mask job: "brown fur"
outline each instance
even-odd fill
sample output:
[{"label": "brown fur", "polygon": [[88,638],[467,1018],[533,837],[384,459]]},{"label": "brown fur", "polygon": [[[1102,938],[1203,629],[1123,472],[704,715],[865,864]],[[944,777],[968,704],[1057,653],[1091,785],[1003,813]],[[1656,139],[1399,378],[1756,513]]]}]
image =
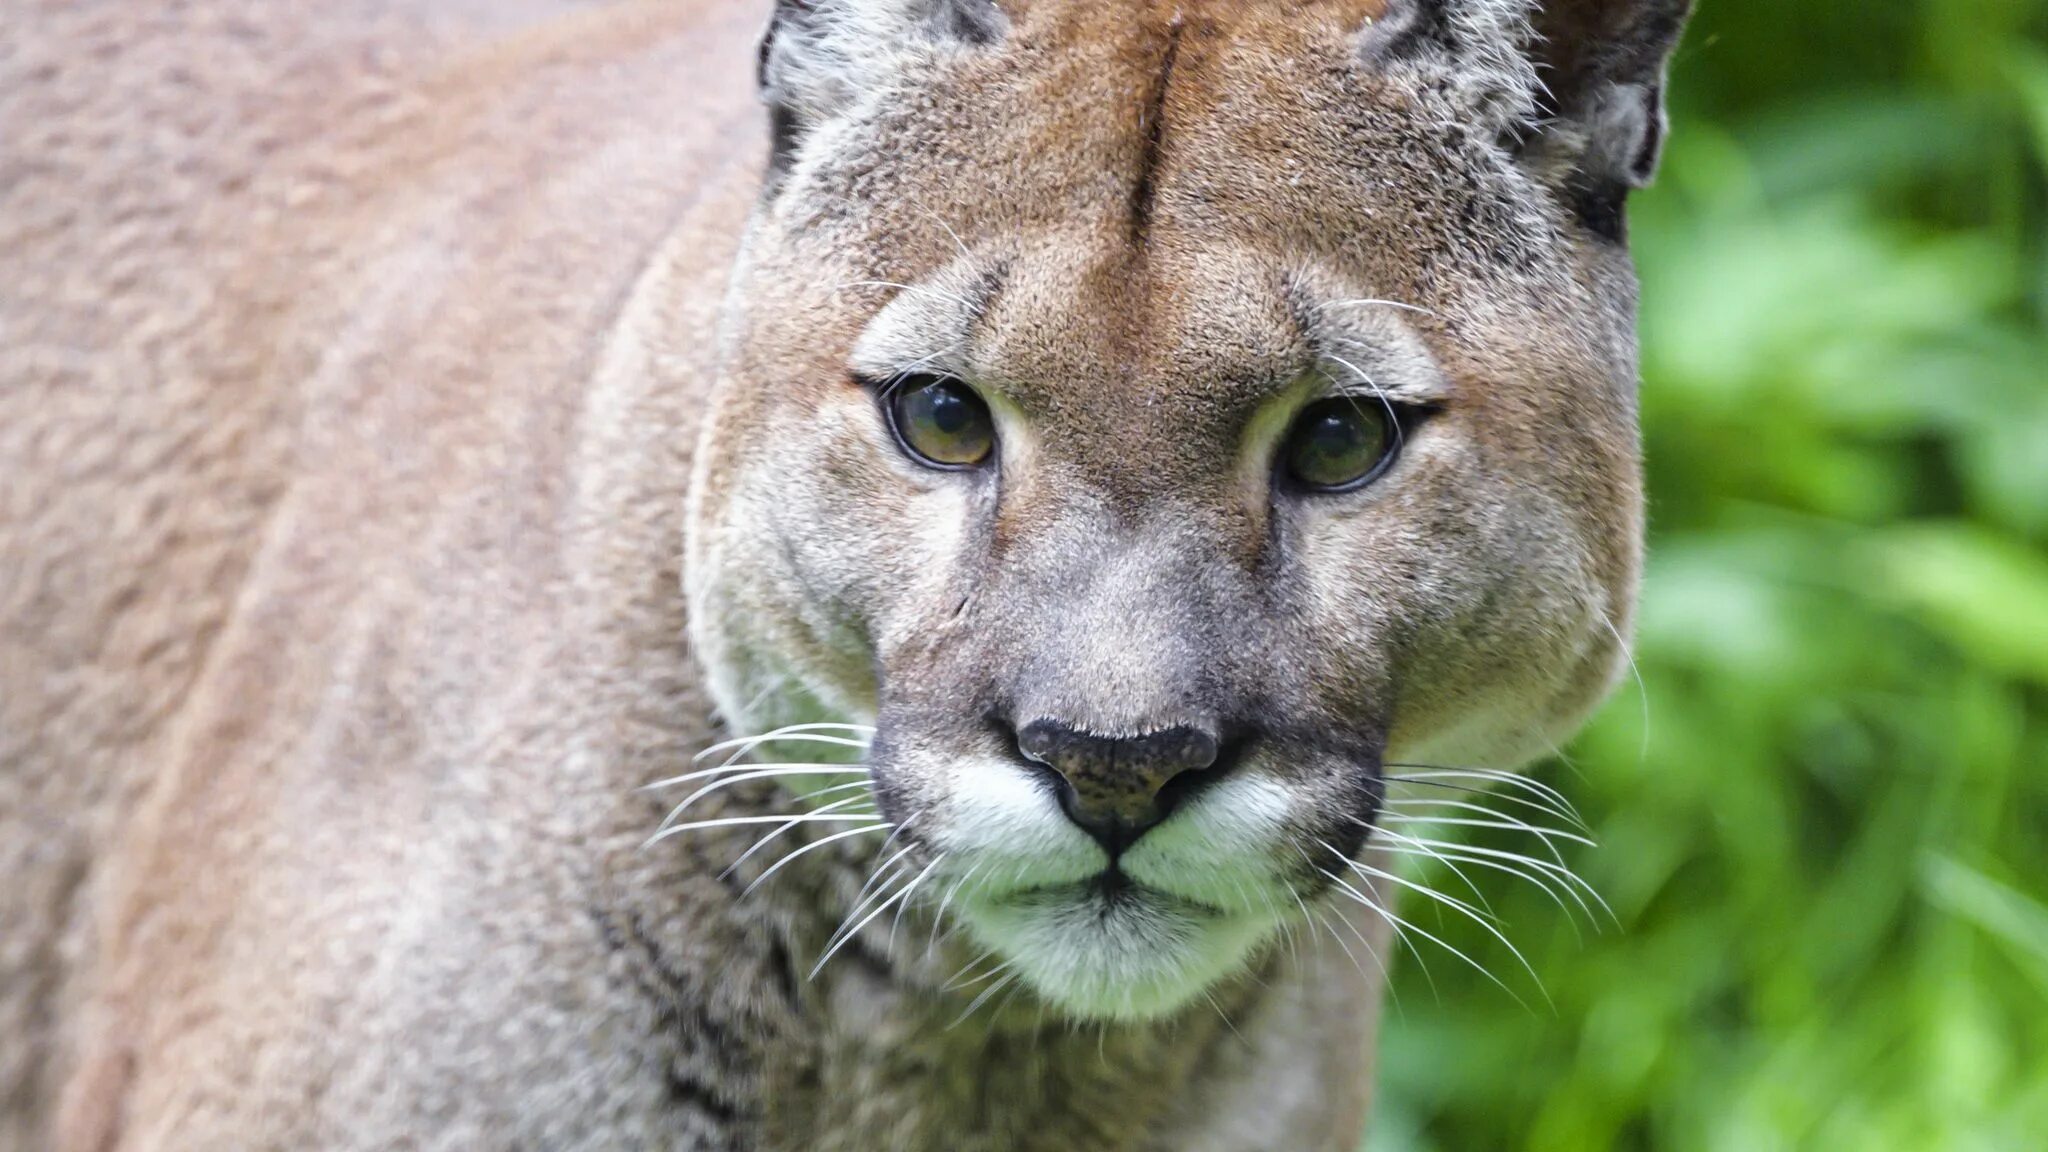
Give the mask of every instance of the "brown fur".
[{"label": "brown fur", "polygon": [[[1107,731],[1233,716],[1269,735],[1296,826],[1371,851],[1335,817],[1371,808],[1382,755],[1512,767],[1570,730],[1611,683],[1630,615],[1639,547],[1631,277],[1625,253],[1570,220],[1572,148],[1525,169],[1503,152],[1457,60],[1359,52],[1384,4],[1013,2],[995,43],[906,40],[892,99],[806,109],[824,120],[762,196],[763,130],[750,75],[761,6],[701,0],[557,11],[557,5],[16,4],[0,72],[0,880],[0,1149],[344,1148],[1353,1149],[1364,1121],[1380,973],[1304,927],[1296,948],[1263,943],[1194,1001],[1133,1020],[1076,1017],[1027,987],[950,1028],[979,991],[941,987],[977,951],[918,907],[806,977],[873,865],[879,837],[840,841],[744,900],[724,867],[754,839],[746,827],[644,843],[667,801],[638,792],[720,735],[821,715],[880,721],[877,788],[919,863],[945,841],[952,763],[988,753],[985,707],[1056,714]],[[1389,478],[1349,504],[1276,511],[1244,439],[1322,336],[1434,361],[1443,408]],[[947,328],[943,297],[979,290],[962,368],[1029,418],[1005,444],[1000,496],[907,465],[848,365]],[[1301,308],[1369,295],[1427,310],[1301,323]],[[779,812],[787,799],[762,784],[719,793],[702,815]],[[1363,936],[1387,956],[1386,922],[1336,903]]]}]

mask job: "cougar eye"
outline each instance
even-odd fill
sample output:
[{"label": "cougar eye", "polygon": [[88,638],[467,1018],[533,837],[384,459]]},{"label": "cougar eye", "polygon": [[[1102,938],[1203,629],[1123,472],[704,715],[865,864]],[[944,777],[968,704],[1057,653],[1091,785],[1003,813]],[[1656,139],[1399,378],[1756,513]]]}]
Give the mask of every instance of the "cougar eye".
[{"label": "cougar eye", "polygon": [[966,469],[980,464],[990,457],[995,444],[994,424],[987,406],[973,390],[956,379],[932,376],[913,376],[889,392],[885,403],[893,431],[906,452],[921,463],[943,469]]},{"label": "cougar eye", "polygon": [[1281,459],[1288,478],[1304,488],[1313,491],[1340,491],[1358,487],[1377,476],[1390,460],[1399,441],[1399,428],[1389,406],[1376,400],[1334,396],[1311,404],[1298,415],[1283,446]]}]

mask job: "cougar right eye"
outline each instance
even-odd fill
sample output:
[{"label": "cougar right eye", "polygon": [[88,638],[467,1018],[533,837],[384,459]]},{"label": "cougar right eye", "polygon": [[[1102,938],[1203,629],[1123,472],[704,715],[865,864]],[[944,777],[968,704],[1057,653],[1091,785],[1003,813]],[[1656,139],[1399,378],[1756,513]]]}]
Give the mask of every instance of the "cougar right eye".
[{"label": "cougar right eye", "polygon": [[1390,461],[1399,443],[1400,431],[1393,409],[1383,402],[1343,397],[1323,400],[1309,406],[1298,416],[1283,449],[1282,462],[1287,477],[1306,491],[1318,492],[1341,492],[1360,487],[1378,475]]},{"label": "cougar right eye", "polygon": [[912,376],[888,391],[883,402],[893,431],[903,450],[922,465],[955,471],[979,466],[991,457],[996,441],[994,422],[986,405],[972,389],[954,378],[935,376]]}]

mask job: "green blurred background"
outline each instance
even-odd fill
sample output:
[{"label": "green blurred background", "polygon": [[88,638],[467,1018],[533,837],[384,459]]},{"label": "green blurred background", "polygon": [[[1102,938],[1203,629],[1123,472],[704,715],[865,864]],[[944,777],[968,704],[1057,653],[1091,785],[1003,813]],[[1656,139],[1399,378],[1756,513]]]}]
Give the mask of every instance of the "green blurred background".
[{"label": "green blurred background", "polygon": [[[1400,960],[1384,1035],[1373,1152],[1533,1150],[2048,1150],[2048,192],[2048,0],[1704,0],[1672,71],[1673,134],[1660,182],[1631,209],[1643,280],[1644,408],[1652,535],[1636,653],[1648,701],[1628,682],[1566,757],[1536,771],[1578,804],[1601,846],[1560,845],[1619,919],[1580,939],[1548,896],[1497,872],[1473,875],[1556,1005],[1552,1012],[1510,953],[1477,926],[1408,898],[1402,912],[1503,976],[1530,1010],[1432,944]],[[1471,898],[1448,874],[1429,880]]]}]

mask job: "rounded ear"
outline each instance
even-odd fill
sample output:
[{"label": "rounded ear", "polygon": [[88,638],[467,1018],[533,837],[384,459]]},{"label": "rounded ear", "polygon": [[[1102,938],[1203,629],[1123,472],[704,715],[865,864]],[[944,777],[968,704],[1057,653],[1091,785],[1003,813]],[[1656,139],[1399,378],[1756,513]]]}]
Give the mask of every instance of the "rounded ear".
[{"label": "rounded ear", "polygon": [[771,179],[785,169],[808,127],[849,104],[863,90],[888,81],[908,47],[949,43],[984,44],[1002,37],[1009,24],[993,0],[777,0],[758,50],[757,81],[771,118]]},{"label": "rounded ear", "polygon": [[1624,206],[1628,192],[1647,184],[1655,174],[1666,126],[1662,95],[1667,62],[1690,12],[1693,0],[1538,0],[1530,16],[1534,33],[1529,46],[1538,79],[1535,122],[1518,143],[1527,164],[1560,193],[1591,231],[1618,240],[1624,235]]},{"label": "rounded ear", "polygon": [[1619,240],[1623,233],[1623,209],[1628,191],[1646,184],[1654,173],[1664,131],[1662,97],[1664,69],[1689,13],[1693,0],[1387,0],[1386,11],[1364,28],[1361,57],[1375,68],[1422,67],[1446,80],[1462,107],[1468,126],[1499,135],[1524,163],[1595,233]]}]

